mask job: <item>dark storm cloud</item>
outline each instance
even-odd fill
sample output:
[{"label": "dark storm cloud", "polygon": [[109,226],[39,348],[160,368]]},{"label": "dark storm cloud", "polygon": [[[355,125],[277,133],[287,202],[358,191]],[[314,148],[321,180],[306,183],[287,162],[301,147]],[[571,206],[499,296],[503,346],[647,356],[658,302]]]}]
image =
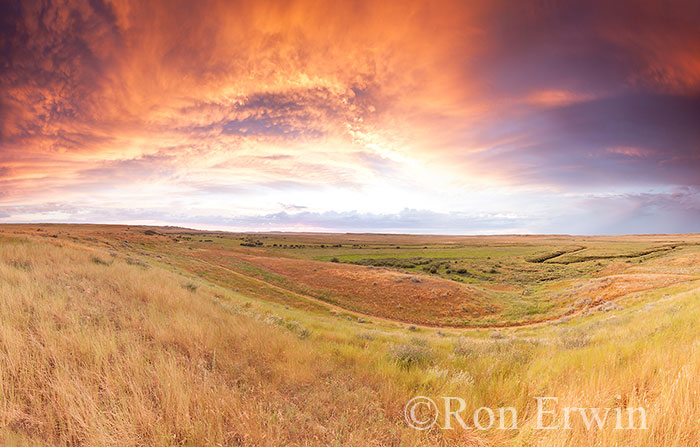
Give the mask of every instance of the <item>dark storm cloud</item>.
[{"label": "dark storm cloud", "polygon": [[92,113],[98,104],[93,94],[99,87],[110,65],[110,59],[106,55],[118,47],[120,38],[110,6],[98,0],[92,0],[86,3],[69,1],[57,3],[8,1],[4,2],[0,14],[3,18],[0,24],[3,44],[0,83],[3,89],[0,99],[3,108],[8,113],[3,113],[2,140],[20,140],[27,137],[46,136],[55,138],[54,145],[61,146],[63,142],[69,147],[86,144],[93,136],[69,132],[64,126],[69,123],[80,122],[94,122],[96,118]]}]

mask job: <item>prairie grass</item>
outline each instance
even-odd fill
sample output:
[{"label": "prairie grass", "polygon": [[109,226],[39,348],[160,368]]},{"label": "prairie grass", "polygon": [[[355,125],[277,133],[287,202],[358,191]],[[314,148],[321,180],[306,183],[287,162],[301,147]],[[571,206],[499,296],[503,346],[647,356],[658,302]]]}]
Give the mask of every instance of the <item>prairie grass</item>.
[{"label": "prairie grass", "polygon": [[[499,330],[498,336],[487,330],[436,330],[372,320],[362,323],[340,316],[286,306],[237,289],[235,277],[225,286],[213,286],[173,267],[172,271],[101,251],[62,240],[0,236],[0,445],[103,446],[237,445],[246,446],[465,446],[700,446],[700,292],[696,281],[626,297],[623,309],[576,318],[559,324]],[[482,407],[513,406],[518,411],[519,430],[413,430],[404,423],[402,406],[413,396],[461,396],[466,402],[465,416]],[[536,395],[557,397],[556,407],[646,408],[649,430],[615,430],[611,423],[598,430],[588,430],[576,419],[571,430],[536,430]]]},{"label": "prairie grass", "polygon": [[[93,262],[93,251],[33,242],[10,244],[0,241],[0,423],[3,445],[155,446],[160,445],[420,445],[428,442],[418,439],[391,413],[403,397],[380,382],[367,382],[347,374],[326,354],[296,333],[232,311],[217,304],[211,290],[202,286],[196,295],[181,286],[178,276],[159,269],[144,270],[118,259],[110,267]],[[26,260],[31,260],[32,270],[22,268]]]}]

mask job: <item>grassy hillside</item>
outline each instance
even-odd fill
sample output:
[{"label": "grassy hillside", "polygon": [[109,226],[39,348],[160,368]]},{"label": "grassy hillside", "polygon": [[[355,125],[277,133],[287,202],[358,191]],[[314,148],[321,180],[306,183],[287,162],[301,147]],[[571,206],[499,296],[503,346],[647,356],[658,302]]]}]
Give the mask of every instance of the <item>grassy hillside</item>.
[{"label": "grassy hillside", "polygon": [[[137,227],[0,226],[0,431],[4,445],[240,445],[279,446],[348,445],[385,446],[457,445],[686,446],[700,444],[700,323],[700,259],[693,238],[609,241],[597,240],[594,248],[604,255],[636,255],[628,258],[606,258],[600,266],[550,281],[513,285],[501,292],[486,282],[474,285],[485,305],[505,307],[515,295],[525,306],[553,301],[555,309],[535,310],[535,315],[547,315],[592,295],[613,296],[615,305],[603,310],[585,303],[574,313],[541,324],[479,329],[419,326],[394,319],[364,316],[331,304],[337,297],[315,298],[312,287],[250,261],[255,257],[297,259],[329,266],[342,263],[315,261],[316,253],[289,255],[289,248],[239,246],[244,239],[161,229],[150,235]],[[514,406],[519,413],[520,430],[413,430],[404,422],[404,404],[415,395],[463,397],[467,402],[466,415],[481,407]],[[573,420],[571,430],[536,430],[536,396],[558,396],[560,406],[647,408],[649,430],[586,429],[580,420]],[[524,258],[579,244],[568,240],[531,242],[535,247],[518,247],[513,263],[533,263]],[[433,243],[435,251],[446,252],[453,241],[427,238],[414,245]],[[677,244],[677,248],[636,256],[647,247]],[[492,258],[505,248],[479,241]],[[439,274],[411,272],[427,282]],[[336,258],[352,247],[335,247]],[[324,270],[312,266],[309,277]],[[561,256],[589,256],[578,252]]]}]

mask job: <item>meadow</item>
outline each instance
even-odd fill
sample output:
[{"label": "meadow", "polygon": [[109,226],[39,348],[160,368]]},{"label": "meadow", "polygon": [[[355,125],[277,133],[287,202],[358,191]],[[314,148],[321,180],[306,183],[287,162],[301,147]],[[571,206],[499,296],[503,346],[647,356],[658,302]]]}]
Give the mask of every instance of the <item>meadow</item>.
[{"label": "meadow", "polygon": [[[23,446],[216,446],[700,446],[700,303],[700,235],[659,235],[612,237],[526,236],[439,236],[351,234],[238,234],[159,227],[33,224],[0,226],[0,444]],[[464,398],[466,416],[481,408],[513,407],[518,413],[518,430],[440,429],[414,430],[405,421],[404,406],[413,396]],[[555,407],[646,408],[647,430],[616,430],[613,423],[589,430],[581,420],[573,417],[571,429],[537,430],[537,396],[557,397]],[[558,411],[551,423],[562,423]]]}]

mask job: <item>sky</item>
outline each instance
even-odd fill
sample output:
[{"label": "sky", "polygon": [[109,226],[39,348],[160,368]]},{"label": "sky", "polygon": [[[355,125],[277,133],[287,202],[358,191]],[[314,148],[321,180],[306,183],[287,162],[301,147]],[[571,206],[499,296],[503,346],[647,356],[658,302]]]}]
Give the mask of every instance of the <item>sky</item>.
[{"label": "sky", "polygon": [[199,1],[7,0],[0,3],[0,222],[75,222],[175,225],[193,228],[250,231],[310,231],[472,234],[531,233],[607,234],[700,232],[700,1],[528,1],[421,1],[203,0]]}]

